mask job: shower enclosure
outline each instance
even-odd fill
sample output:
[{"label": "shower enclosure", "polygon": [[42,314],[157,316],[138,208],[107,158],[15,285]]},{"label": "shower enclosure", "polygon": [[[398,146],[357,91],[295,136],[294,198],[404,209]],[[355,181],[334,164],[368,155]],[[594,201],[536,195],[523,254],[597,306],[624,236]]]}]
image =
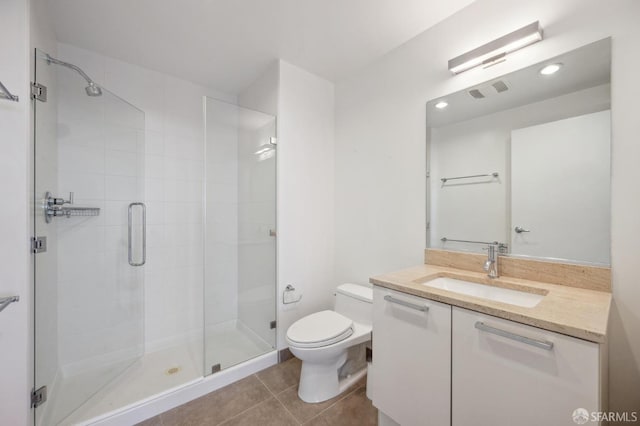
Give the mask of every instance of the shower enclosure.
[{"label": "shower enclosure", "polygon": [[276,305],[276,137],[276,120],[273,116],[209,98],[205,98],[206,169],[205,218],[206,225],[205,250],[205,373],[215,372],[275,349]]},{"label": "shower enclosure", "polygon": [[[205,135],[192,160],[187,161],[180,155],[149,153],[144,112],[97,83],[80,66],[41,51],[35,52],[33,197],[35,330],[34,391],[35,425],[82,424],[154,396],[195,384],[206,376],[275,350],[276,284],[275,247],[276,117],[210,99],[204,98]],[[158,177],[152,165],[162,161],[165,173]]]}]

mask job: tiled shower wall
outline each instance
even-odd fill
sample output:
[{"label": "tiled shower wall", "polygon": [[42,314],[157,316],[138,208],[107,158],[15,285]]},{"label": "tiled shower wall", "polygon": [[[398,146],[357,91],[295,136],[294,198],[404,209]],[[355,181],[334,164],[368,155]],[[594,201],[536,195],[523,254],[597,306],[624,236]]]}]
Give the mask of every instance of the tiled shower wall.
[{"label": "tiled shower wall", "polygon": [[150,351],[181,342],[190,337],[199,345],[203,319],[202,296],[203,274],[203,225],[204,151],[202,99],[205,95],[234,102],[235,98],[177,78],[132,65],[66,44],[59,44],[58,57],[79,66],[98,83],[145,112],[144,142],[145,146],[144,166],[145,170],[144,189],[147,208],[147,263],[144,269],[145,286],[144,299],[146,351]]},{"label": "tiled shower wall", "polygon": [[205,284],[205,326],[208,334],[211,326],[237,319],[238,293],[238,256],[237,252],[238,240],[238,151],[238,114],[236,106],[212,99],[206,99],[206,156],[207,166],[206,207]]},{"label": "tiled shower wall", "polygon": [[[41,69],[55,67],[57,72],[57,96],[53,96],[47,101],[57,105],[57,183],[38,177],[38,184],[43,187],[38,196],[42,197],[45,190],[52,191],[52,196],[67,199],[72,191],[75,195],[73,206],[100,207],[99,216],[79,217],[56,217],[47,225],[41,213],[35,217],[41,228],[57,230],[57,239],[50,241],[57,246],[58,254],[57,271],[59,342],[58,354],[65,374],[71,374],[101,365],[142,355],[143,271],[127,263],[127,207],[129,203],[143,200],[144,181],[140,178],[144,171],[144,114],[106,91],[99,97],[88,97],[84,90],[84,82],[78,74],[68,68],[50,65],[41,59]],[[47,141],[38,138],[36,152],[46,148]],[[37,166],[48,163],[49,159],[42,159]]]}]

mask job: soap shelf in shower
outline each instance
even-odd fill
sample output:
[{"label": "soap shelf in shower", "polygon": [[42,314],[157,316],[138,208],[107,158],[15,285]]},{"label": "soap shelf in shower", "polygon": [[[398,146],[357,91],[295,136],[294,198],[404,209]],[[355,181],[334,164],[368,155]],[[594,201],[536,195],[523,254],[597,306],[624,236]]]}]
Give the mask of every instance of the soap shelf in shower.
[{"label": "soap shelf in shower", "polygon": [[82,216],[84,217],[95,216],[99,216],[100,212],[100,208],[92,207],[80,207],[56,206],[51,207],[47,207],[45,211],[45,218],[47,223],[51,222],[53,217],[68,217],[66,218]]},{"label": "soap shelf in shower", "polygon": [[100,212],[100,208],[94,207],[80,207],[74,205],[74,193],[71,192],[68,199],[54,197],[50,192],[45,192],[44,205],[45,219],[47,223],[50,223],[53,217],[68,217],[66,218],[81,216],[87,217],[90,216],[99,216]]},{"label": "soap shelf in shower", "polygon": [[92,207],[79,207],[58,206],[50,208],[46,210],[47,217],[55,217],[64,216],[68,218],[70,217],[83,216],[99,216],[100,212],[100,208]]}]

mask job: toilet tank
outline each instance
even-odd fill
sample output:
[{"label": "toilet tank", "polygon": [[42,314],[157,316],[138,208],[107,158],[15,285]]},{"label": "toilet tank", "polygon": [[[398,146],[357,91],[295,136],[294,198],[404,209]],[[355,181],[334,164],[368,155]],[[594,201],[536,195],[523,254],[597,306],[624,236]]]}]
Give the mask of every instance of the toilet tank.
[{"label": "toilet tank", "polygon": [[372,288],[356,284],[346,283],[337,287],[335,296],[335,304],[334,308],[335,312],[339,313],[359,323],[370,325],[372,324],[372,313],[373,293]]}]

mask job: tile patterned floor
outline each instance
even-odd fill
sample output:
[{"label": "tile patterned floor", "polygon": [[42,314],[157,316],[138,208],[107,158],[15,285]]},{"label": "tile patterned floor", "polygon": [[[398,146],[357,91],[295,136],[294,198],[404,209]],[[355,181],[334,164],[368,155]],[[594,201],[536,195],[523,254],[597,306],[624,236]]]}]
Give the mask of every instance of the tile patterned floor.
[{"label": "tile patterned floor", "polygon": [[298,359],[294,358],[274,366],[141,423],[137,426],[198,426],[205,425],[244,426],[295,426],[299,425],[320,426],[377,426],[377,410],[366,397],[366,379],[361,380],[344,393],[328,401],[316,404],[308,404],[298,399],[297,390],[301,364]]}]

